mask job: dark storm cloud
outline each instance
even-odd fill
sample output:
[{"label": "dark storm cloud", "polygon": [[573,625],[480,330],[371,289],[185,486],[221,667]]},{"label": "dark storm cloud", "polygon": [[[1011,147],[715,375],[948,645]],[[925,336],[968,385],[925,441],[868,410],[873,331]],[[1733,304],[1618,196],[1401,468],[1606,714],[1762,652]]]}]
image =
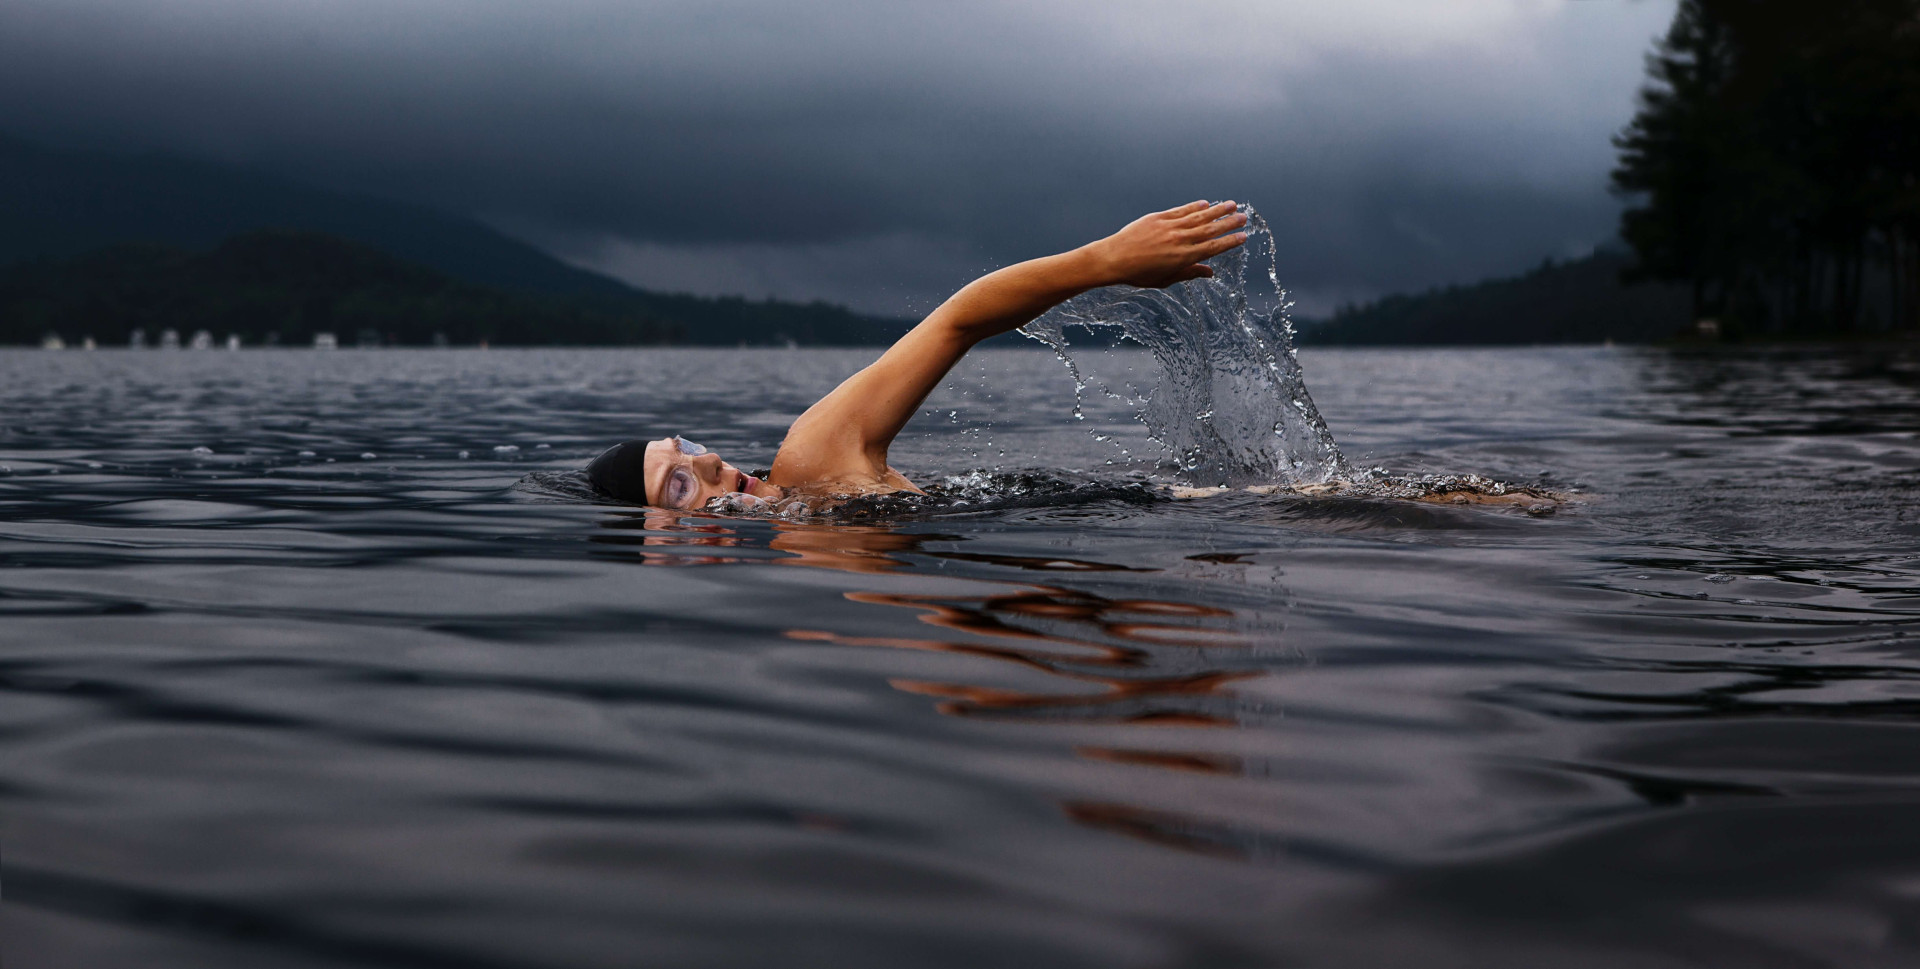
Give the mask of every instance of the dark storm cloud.
[{"label": "dark storm cloud", "polygon": [[1642,51],[1672,11],[1669,2],[1358,0],[1346,4],[1057,2],[670,2],[243,2],[239,0],[14,0],[0,7],[0,129],[62,142],[170,151],[243,163],[343,188],[414,199],[481,216],[569,256],[656,287],[843,299],[885,311],[919,307],[984,267],[1086,240],[1143,211],[1203,196],[1252,199],[1280,229],[1286,280],[1314,304],[1507,270],[1593,244],[1611,232],[1614,206],[1603,190],[1609,135],[1629,114]]}]

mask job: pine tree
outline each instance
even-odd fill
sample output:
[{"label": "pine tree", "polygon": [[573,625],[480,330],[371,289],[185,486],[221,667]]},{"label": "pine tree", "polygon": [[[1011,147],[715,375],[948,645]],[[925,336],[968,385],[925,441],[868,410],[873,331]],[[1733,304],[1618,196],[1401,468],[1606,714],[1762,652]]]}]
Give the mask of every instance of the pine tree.
[{"label": "pine tree", "polygon": [[[1637,275],[1687,283],[1693,288],[1696,316],[1720,316],[1738,330],[1787,326],[1825,332],[1850,330],[1869,317],[1899,327],[1915,326],[1920,282],[1920,0],[1682,0],[1668,34],[1648,59],[1649,80],[1632,123],[1614,140],[1621,153],[1612,186],[1639,203],[1622,214],[1622,234],[1638,255]],[[1885,313],[1868,313],[1866,300],[1872,264],[1886,269]]]}]

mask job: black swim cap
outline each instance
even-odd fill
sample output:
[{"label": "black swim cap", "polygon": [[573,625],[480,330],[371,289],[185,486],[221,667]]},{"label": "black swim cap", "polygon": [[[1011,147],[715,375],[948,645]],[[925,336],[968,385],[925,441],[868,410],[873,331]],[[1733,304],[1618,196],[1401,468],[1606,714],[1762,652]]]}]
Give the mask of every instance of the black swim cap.
[{"label": "black swim cap", "polygon": [[586,469],[590,485],[597,492],[608,497],[637,504],[647,504],[645,469],[645,455],[648,442],[643,440],[629,440],[613,446],[594,459]]}]

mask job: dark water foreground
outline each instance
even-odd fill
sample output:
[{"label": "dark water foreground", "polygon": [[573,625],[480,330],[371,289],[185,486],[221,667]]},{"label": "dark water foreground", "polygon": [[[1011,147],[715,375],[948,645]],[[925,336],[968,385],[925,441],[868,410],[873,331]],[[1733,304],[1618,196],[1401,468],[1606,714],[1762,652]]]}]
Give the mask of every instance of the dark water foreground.
[{"label": "dark water foreground", "polygon": [[[1920,960],[1920,363],[1894,352],[1676,354],[1647,351],[1320,352],[1303,357],[1314,394],[1351,459],[1395,471],[1474,472],[1593,496],[1556,514],[1359,499],[1243,496],[1172,502],[1111,488],[857,526],[671,516],[570,501],[528,473],[572,468],[619,437],[677,429],[744,465],[765,464],[789,417],[860,361],[844,352],[0,353],[0,892],[5,969],[120,967],[1102,966],[1906,966]],[[1077,424],[1065,375],[1047,354],[1003,351],[973,359],[894,458],[924,480],[977,468],[1055,465],[1110,483],[1154,471],[1116,401],[1093,400]]]}]

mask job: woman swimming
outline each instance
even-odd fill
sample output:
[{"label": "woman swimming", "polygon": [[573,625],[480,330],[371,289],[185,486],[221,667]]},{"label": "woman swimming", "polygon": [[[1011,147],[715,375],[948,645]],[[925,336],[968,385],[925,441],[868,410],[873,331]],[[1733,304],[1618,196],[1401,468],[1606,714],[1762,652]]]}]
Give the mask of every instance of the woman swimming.
[{"label": "woman swimming", "polygon": [[1023,326],[1059,303],[1098,287],[1120,284],[1157,288],[1213,274],[1203,262],[1246,242],[1246,217],[1234,202],[1196,202],[1136,219],[1117,233],[1068,252],[1023,262],[988,274],[962,288],[894,344],[877,361],[844,381],[792,423],[765,481],[745,473],[703,447],[675,436],[652,441],[626,441],[605,451],[588,466],[588,478],[595,491],[612,498],[671,509],[703,509],[711,499],[740,493],[771,501],[797,495],[834,496],[920,490],[888,463],[888,447],[932,390],[970,349],[984,340]]}]

